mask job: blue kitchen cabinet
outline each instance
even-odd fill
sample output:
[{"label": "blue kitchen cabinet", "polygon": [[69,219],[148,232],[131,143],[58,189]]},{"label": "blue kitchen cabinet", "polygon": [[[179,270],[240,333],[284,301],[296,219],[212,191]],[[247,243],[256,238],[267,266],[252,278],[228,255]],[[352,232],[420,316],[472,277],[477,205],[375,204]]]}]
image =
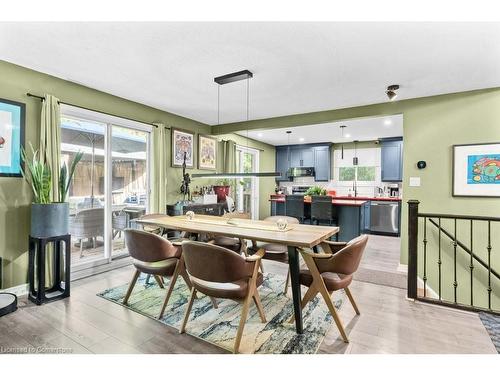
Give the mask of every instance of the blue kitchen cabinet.
[{"label": "blue kitchen cabinet", "polygon": [[287,173],[289,168],[300,167],[314,167],[316,175],[315,178],[316,181],[328,181],[330,178],[331,163],[330,154],[330,144],[311,144],[307,145],[301,145],[279,146],[276,147],[276,171],[281,172],[281,177],[276,178],[277,181],[288,181]]},{"label": "blue kitchen cabinet", "polygon": [[314,157],[315,177],[315,181],[329,181],[330,177],[331,164],[330,161],[330,146],[315,146],[314,149]]},{"label": "blue kitchen cabinet", "polygon": [[388,140],[381,140],[381,180],[385,182],[398,182],[402,181],[403,145],[402,139],[392,139]]},{"label": "blue kitchen cabinet", "polygon": [[369,232],[370,228],[370,201],[367,201],[367,202],[363,204],[363,217],[362,224],[363,232]]},{"label": "blue kitchen cabinet", "polygon": [[288,181],[287,173],[288,171],[289,166],[288,155],[288,148],[285,146],[279,146],[277,147],[276,148],[276,171],[281,173],[281,177],[277,177],[276,180],[281,181]]}]

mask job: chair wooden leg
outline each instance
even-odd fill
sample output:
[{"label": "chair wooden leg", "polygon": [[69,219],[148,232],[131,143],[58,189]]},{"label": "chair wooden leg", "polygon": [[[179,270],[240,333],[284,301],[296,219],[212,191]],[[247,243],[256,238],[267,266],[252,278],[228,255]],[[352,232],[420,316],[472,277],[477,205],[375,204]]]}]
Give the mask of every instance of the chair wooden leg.
[{"label": "chair wooden leg", "polygon": [[288,269],[287,273],[287,277],[285,283],[284,292],[283,292],[286,296],[288,289],[288,288],[290,281],[290,272]]},{"label": "chair wooden leg", "polygon": [[242,309],[241,316],[236,336],[233,350],[235,354],[238,353],[239,348],[244,328],[248,314],[249,307],[250,303],[250,301],[253,295],[250,290],[250,292],[245,299]]},{"label": "chair wooden leg", "polygon": [[174,270],[174,272],[171,278],[168,290],[161,310],[159,315],[159,319],[161,319],[162,318],[167,305],[172,293],[179,275],[183,266],[183,264],[179,261],[178,261]]},{"label": "chair wooden leg", "polygon": [[348,287],[344,288],[344,289],[353,307],[357,315],[360,315],[360,312],[356,303],[349,288]]},{"label": "chair wooden leg", "polygon": [[155,275],[154,276],[154,277],[160,287],[161,288],[163,289],[164,288],[164,284],[161,276]]},{"label": "chair wooden leg", "polygon": [[80,258],[84,257],[83,256],[83,239],[81,239],[80,242]]},{"label": "chair wooden leg", "polygon": [[210,299],[212,303],[214,309],[218,309],[218,304],[215,298],[214,297],[210,297]]},{"label": "chair wooden leg", "polygon": [[258,311],[262,323],[266,323],[267,320],[266,319],[263,307],[261,301],[260,296],[257,289],[256,289],[253,296],[253,299]]},{"label": "chair wooden leg", "polygon": [[196,289],[193,287],[191,291],[191,293],[187,308],[185,314],[182,324],[179,330],[179,333],[183,333],[185,332],[185,328],[191,311],[194,300],[196,296]]},{"label": "chair wooden leg", "polygon": [[138,270],[136,270],[134,274],[131,282],[128,289],[123,301],[123,304],[126,305],[136,283],[138,278],[139,277],[141,272]]},{"label": "chair wooden leg", "polygon": [[321,285],[318,289],[324,300],[339,330],[344,342],[347,343],[349,342],[342,323],[339,316],[338,315],[335,306],[334,306],[329,293],[323,285]]}]

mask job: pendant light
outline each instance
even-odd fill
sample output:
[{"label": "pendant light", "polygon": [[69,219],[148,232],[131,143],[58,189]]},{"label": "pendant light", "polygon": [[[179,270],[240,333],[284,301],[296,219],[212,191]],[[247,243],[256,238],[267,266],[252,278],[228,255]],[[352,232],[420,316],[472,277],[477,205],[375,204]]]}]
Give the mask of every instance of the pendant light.
[{"label": "pendant light", "polygon": [[[248,125],[249,117],[249,79],[253,77],[253,73],[248,70],[239,71],[214,78],[214,82],[218,84],[217,122],[219,126],[220,118],[220,86],[230,83],[246,79],[247,83],[246,88],[246,121],[247,127],[246,132],[247,144],[247,148],[249,148],[248,144],[249,138],[249,123]],[[241,172],[235,173],[196,173],[192,175],[192,178],[212,178],[216,177],[223,178],[261,177],[281,177],[281,172],[251,172],[247,173]]]},{"label": "pendant light", "polygon": [[[344,128],[346,128],[346,126],[344,125],[340,125],[341,135],[342,138],[344,138]],[[341,144],[341,158],[343,161],[344,157],[344,146],[342,142]]]},{"label": "pendant light", "polygon": [[356,139],[354,142],[354,153],[353,162],[353,166],[357,166],[358,164],[357,149],[357,145],[358,141]]}]

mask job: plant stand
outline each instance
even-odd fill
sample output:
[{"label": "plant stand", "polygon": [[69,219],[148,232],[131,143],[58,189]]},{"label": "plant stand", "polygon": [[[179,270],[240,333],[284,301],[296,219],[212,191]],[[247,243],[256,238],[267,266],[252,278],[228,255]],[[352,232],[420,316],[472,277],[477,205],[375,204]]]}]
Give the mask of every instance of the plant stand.
[{"label": "plant stand", "polygon": [[[70,296],[71,235],[67,234],[65,235],[50,237],[29,237],[29,300],[39,305],[56,300],[65,298]],[[49,243],[53,243],[54,251],[54,259],[53,266],[54,282],[52,287],[46,288],[45,284],[46,278],[46,248]],[[61,274],[61,263],[64,255],[64,279]],[[64,254],[61,243],[65,243],[64,250]]]}]

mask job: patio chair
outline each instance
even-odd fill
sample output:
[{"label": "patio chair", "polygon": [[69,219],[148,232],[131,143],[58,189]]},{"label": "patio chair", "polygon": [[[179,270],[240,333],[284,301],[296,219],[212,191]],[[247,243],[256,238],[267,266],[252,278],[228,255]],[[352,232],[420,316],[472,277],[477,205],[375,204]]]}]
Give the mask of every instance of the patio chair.
[{"label": "patio chair", "polygon": [[76,215],[69,218],[69,231],[73,239],[80,240],[80,258],[83,257],[83,241],[86,239],[91,239],[94,250],[96,246],[96,240],[97,236],[104,237],[104,208],[91,208],[82,210],[76,213]]}]

